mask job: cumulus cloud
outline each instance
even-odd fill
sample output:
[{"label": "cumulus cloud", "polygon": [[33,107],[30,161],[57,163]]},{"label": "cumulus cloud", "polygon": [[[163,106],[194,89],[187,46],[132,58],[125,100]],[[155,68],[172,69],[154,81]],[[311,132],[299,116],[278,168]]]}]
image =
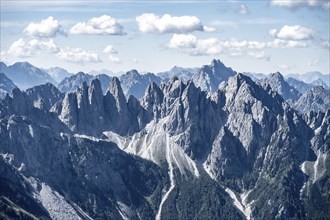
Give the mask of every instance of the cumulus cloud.
[{"label": "cumulus cloud", "polygon": [[121,61],[120,58],[119,58],[115,56],[109,55],[108,59],[109,59],[110,62],[118,64],[122,62]]},{"label": "cumulus cloud", "polygon": [[251,51],[253,52],[248,52],[248,55],[257,59],[262,59],[268,61],[270,60],[270,56],[264,51]]},{"label": "cumulus cloud", "polygon": [[114,49],[112,45],[109,45],[105,47],[103,51],[103,53],[112,54],[118,54],[118,51]]},{"label": "cumulus cloud", "polygon": [[216,38],[199,39],[195,36],[191,34],[174,34],[171,39],[167,45],[168,48],[173,49],[177,49],[181,52],[186,53],[192,55],[211,55],[226,54],[230,56],[241,56],[245,55],[253,57],[258,59],[269,60],[270,56],[264,51],[261,49],[274,48],[293,48],[306,47],[307,45],[301,42],[297,41],[277,39],[273,40],[275,41],[265,42],[258,41],[238,40],[233,38],[228,40],[222,41]]},{"label": "cumulus cloud", "polygon": [[123,35],[125,34],[122,26],[113,18],[107,15],[103,15],[99,17],[95,17],[85,22],[78,23],[71,28],[70,31],[71,34],[85,34],[106,35]]},{"label": "cumulus cloud", "polygon": [[201,23],[200,19],[195,16],[172,16],[168,14],[165,14],[161,17],[158,16],[152,13],[145,13],[135,18],[138,24],[139,30],[144,33],[187,33],[195,31],[209,32],[213,32],[216,30],[211,27],[205,26]]},{"label": "cumulus cloud", "polygon": [[51,16],[47,17],[49,18],[43,20],[39,23],[31,23],[26,27],[24,31],[27,35],[35,37],[46,37],[44,38],[54,37],[59,34],[65,35],[65,32],[61,25],[59,24],[58,20],[55,19]]},{"label": "cumulus cloud", "polygon": [[249,10],[248,12],[248,7],[244,4],[242,4],[240,5],[239,14],[243,14],[242,15],[248,14]]},{"label": "cumulus cloud", "polygon": [[330,2],[327,0],[271,0],[271,5],[276,6],[282,7],[290,9],[296,9],[302,7],[310,8],[311,9],[318,8],[328,10],[330,9]]},{"label": "cumulus cloud", "polygon": [[271,48],[298,48],[307,47],[307,44],[304,43],[299,41],[289,40],[276,39],[272,41],[267,43],[267,46]]},{"label": "cumulus cloud", "polygon": [[42,41],[35,39],[33,39],[29,41],[25,41],[24,39],[20,38],[11,45],[8,50],[7,53],[14,56],[19,57],[30,57],[40,53],[41,51],[45,51],[51,53],[56,53],[60,50],[59,49],[56,43],[51,39],[47,41]]},{"label": "cumulus cloud", "polygon": [[58,58],[64,60],[68,62],[78,63],[82,64],[89,63],[97,63],[101,62],[101,61],[97,53],[95,52],[82,50],[81,48],[72,48],[66,47],[68,48],[62,49],[57,53]]},{"label": "cumulus cloud", "polygon": [[216,38],[201,39],[197,39],[197,37],[193,35],[189,34],[188,35],[184,34],[174,34],[169,43],[168,42],[168,47],[172,49],[180,49],[192,55],[206,55],[217,54],[221,53],[222,48],[219,42]]},{"label": "cumulus cloud", "polygon": [[269,30],[269,35],[273,36],[277,38],[283,39],[298,40],[306,40],[311,39],[313,38],[315,33],[314,30],[297,25],[292,26],[284,25],[280,30],[274,29]]}]

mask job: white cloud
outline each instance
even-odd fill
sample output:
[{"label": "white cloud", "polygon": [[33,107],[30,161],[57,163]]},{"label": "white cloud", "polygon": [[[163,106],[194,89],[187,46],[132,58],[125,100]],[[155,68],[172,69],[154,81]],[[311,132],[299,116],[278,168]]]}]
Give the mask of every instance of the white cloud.
[{"label": "white cloud", "polygon": [[187,33],[195,31],[212,32],[216,30],[214,28],[202,25],[201,21],[195,16],[172,16],[168,14],[165,14],[161,17],[158,16],[152,13],[145,13],[135,18],[138,24],[140,31],[144,33]]},{"label": "white cloud", "polygon": [[66,47],[68,48],[62,49],[57,53],[58,58],[69,62],[85,64],[86,63],[96,63],[101,62],[101,61],[97,53],[95,52],[82,50],[81,48],[72,48]]},{"label": "white cloud", "polygon": [[330,2],[327,0],[271,0],[271,5],[276,6],[292,9],[296,9],[301,7],[305,7],[313,9],[314,8],[319,8],[323,9],[328,10],[330,9]]},{"label": "white cloud", "polygon": [[108,58],[110,62],[118,64],[121,63],[121,60],[117,57],[111,55],[110,54]]},{"label": "white cloud", "polygon": [[37,37],[54,37],[58,34],[66,35],[65,34],[64,30],[57,20],[52,17],[53,16],[49,16],[48,18],[43,20],[39,23],[31,23],[26,27],[24,31],[27,35]]},{"label": "white cloud", "polygon": [[33,39],[29,41],[25,41],[24,39],[20,38],[11,45],[8,50],[7,53],[17,57],[30,57],[40,53],[41,51],[45,51],[51,53],[56,53],[60,50],[59,49],[55,42],[51,39],[47,41],[42,41],[35,39]]},{"label": "white cloud", "polygon": [[182,34],[174,34],[171,39],[168,45],[169,48],[174,49],[178,49],[183,50],[188,53],[192,55],[204,55],[217,54],[221,53],[222,48],[219,42],[216,38],[201,39],[197,39],[197,37],[193,35],[189,34],[188,35]]},{"label": "white cloud", "polygon": [[260,51],[263,49],[270,48],[293,48],[306,47],[307,45],[301,42],[297,41],[277,39],[269,42],[254,41],[242,40],[238,40],[233,38],[228,40],[222,41],[216,38],[199,39],[195,36],[191,34],[174,34],[171,39],[167,45],[168,48],[173,49],[177,49],[181,52],[186,53],[192,55],[211,55],[226,54],[230,56],[240,56],[247,55],[259,59],[269,60],[270,56],[264,51]]},{"label": "white cloud", "polygon": [[245,4],[241,4],[240,6],[239,13],[240,14],[244,15],[249,13],[248,8]]},{"label": "white cloud", "polygon": [[271,48],[296,48],[307,47],[307,45],[305,43],[297,41],[289,40],[290,41],[280,39],[276,39],[272,41],[267,43],[267,46]]},{"label": "white cloud", "polygon": [[197,43],[197,37],[193,35],[178,34],[174,34],[171,39],[168,45],[170,49],[171,48],[195,48]]},{"label": "white cloud", "polygon": [[124,35],[123,27],[113,18],[107,15],[103,15],[99,17],[95,17],[85,22],[78,23],[71,28],[70,31],[71,34],[86,34],[107,35]]},{"label": "white cloud", "polygon": [[273,36],[277,38],[283,39],[298,40],[306,40],[311,39],[314,37],[315,33],[315,31],[311,29],[303,27],[299,25],[290,26],[286,25],[284,25],[280,30],[274,29],[269,30],[269,35]]},{"label": "white cloud", "polygon": [[263,59],[267,61],[268,61],[270,60],[270,56],[264,51],[251,51],[253,52],[248,52],[248,55],[253,57],[257,59]]},{"label": "white cloud", "polygon": [[105,47],[103,51],[103,53],[112,54],[118,54],[118,51],[114,49],[112,45],[109,45]]}]

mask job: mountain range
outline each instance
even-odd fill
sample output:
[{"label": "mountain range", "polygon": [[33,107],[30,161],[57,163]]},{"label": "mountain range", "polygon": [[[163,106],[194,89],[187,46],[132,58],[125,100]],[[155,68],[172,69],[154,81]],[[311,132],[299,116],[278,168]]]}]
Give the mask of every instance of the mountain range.
[{"label": "mountain range", "polygon": [[140,74],[134,69],[119,77],[113,77],[103,74],[95,76],[81,72],[64,79],[56,86],[48,82],[23,91],[13,85],[8,90],[12,91],[0,101],[0,217],[6,219],[247,219],[326,219],[330,217],[330,156],[330,91],[321,86],[309,87],[300,93],[292,84],[303,83],[297,80],[290,85],[279,72],[259,79],[252,79],[227,67],[220,60],[213,60],[210,65],[205,65],[192,74],[190,79],[183,78],[189,73],[183,71],[181,77],[175,75],[171,78],[162,78],[160,74]]},{"label": "mountain range", "polygon": [[18,87],[25,90],[33,86],[34,86],[49,82],[53,84],[56,84],[55,80],[43,70],[36,67],[27,62],[18,62],[12,65],[7,66],[5,63],[1,62],[0,65],[0,72],[5,73],[7,77],[13,81]]}]

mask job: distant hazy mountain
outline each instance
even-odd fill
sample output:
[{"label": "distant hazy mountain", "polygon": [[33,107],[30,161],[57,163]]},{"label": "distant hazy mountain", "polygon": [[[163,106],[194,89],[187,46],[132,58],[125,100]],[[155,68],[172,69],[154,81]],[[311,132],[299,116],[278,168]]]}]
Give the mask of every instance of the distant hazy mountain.
[{"label": "distant hazy mountain", "polygon": [[230,68],[225,66],[220,60],[216,60],[214,59],[211,63],[210,65],[205,65],[198,70],[192,77],[192,81],[194,82],[196,86],[201,88],[202,90],[210,92],[214,92],[217,91],[220,83],[228,80],[228,79],[236,74],[237,73]]},{"label": "distant hazy mountain", "polygon": [[309,83],[312,84],[314,86],[321,86],[326,89],[329,89],[328,83],[327,85],[323,80],[319,79],[315,80],[314,80],[311,82]]},{"label": "distant hazy mountain", "polygon": [[87,73],[91,75],[96,75],[105,74],[111,76],[117,75],[117,74],[109,70],[103,69],[101,70],[93,70]]},{"label": "distant hazy mountain", "polygon": [[82,72],[78,72],[78,73],[66,78],[61,81],[58,85],[59,90],[64,93],[71,92],[75,91],[75,90],[83,84],[83,82],[87,82],[89,85],[94,77],[94,76]]},{"label": "distant hazy mountain", "polygon": [[297,90],[301,93],[303,94],[311,89],[313,86],[312,84],[306,83],[300,80],[290,77],[286,79],[286,82],[291,86]]},{"label": "distant hazy mountain", "polygon": [[258,83],[265,89],[268,87],[266,86],[270,86],[272,90],[276,92],[283,97],[284,100],[290,100],[294,102],[294,101],[298,100],[301,95],[301,93],[293,87],[288,84],[284,79],[284,78],[281,73],[277,72],[269,75],[268,77],[258,80]]},{"label": "distant hazy mountain", "polygon": [[303,81],[307,83],[310,83],[316,80],[317,80],[321,79],[323,82],[327,84],[327,86],[330,86],[330,75],[328,74],[322,74],[322,73],[318,71],[313,71],[315,72],[309,72],[302,74],[289,74],[285,76],[288,77],[292,77],[299,80]]},{"label": "distant hazy mountain", "polygon": [[174,67],[167,71],[163,72],[157,73],[157,76],[161,77],[164,81],[167,81],[175,76],[179,78],[181,80],[185,82],[192,78],[193,75],[198,72],[199,68],[187,68],[175,66]]},{"label": "distant hazy mountain", "polygon": [[325,112],[330,109],[330,90],[325,89],[321,86],[315,86],[304,94],[295,102],[293,107],[299,111],[303,113],[307,113],[311,111],[315,111],[316,112],[320,111]]},{"label": "distant hazy mountain", "polygon": [[64,78],[69,77],[73,74],[71,73],[70,73],[66,70],[62,68],[58,67],[54,67],[47,69],[42,69],[46,72],[58,83],[62,81]]},{"label": "distant hazy mountain", "polygon": [[77,90],[77,88],[83,85],[83,82],[86,82],[89,86],[92,81],[92,80],[96,78],[100,80],[103,93],[104,91],[104,94],[107,90],[111,81],[112,77],[106,74],[102,74],[96,75],[95,76],[81,72],[78,73],[73,75],[62,80],[58,85],[58,87],[60,91],[65,93],[68,92],[73,92]]},{"label": "distant hazy mountain", "polygon": [[121,76],[120,75],[120,80],[122,88],[124,93],[127,98],[131,95],[135,96],[135,98],[139,99],[143,96],[148,85],[153,82],[159,85],[162,79],[158,76],[152,73],[143,74],[139,74],[136,70],[131,70]]},{"label": "distant hazy mountain", "polygon": [[24,89],[24,90],[31,87],[49,82],[53,84],[56,84],[55,80],[48,74],[44,71],[43,70],[36,67],[27,62],[18,62],[12,65],[8,66],[7,66],[3,63],[1,63],[1,71],[6,74],[7,77],[13,81],[20,89]]},{"label": "distant hazy mountain", "polygon": [[241,73],[243,74],[250,77],[253,81],[255,81],[259,80],[263,78],[265,78],[269,75],[262,73],[246,72]]},{"label": "distant hazy mountain", "polygon": [[4,98],[7,93],[11,93],[13,89],[17,87],[4,73],[0,72],[0,99]]}]

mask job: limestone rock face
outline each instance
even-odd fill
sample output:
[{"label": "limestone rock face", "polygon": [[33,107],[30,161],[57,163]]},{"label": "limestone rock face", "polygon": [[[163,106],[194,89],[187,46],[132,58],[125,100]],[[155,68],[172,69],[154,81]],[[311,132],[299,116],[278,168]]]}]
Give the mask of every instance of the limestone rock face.
[{"label": "limestone rock face", "polygon": [[211,64],[209,65],[205,65],[196,73],[192,76],[192,79],[196,86],[201,88],[202,90],[210,92],[214,92],[217,91],[219,84],[224,81],[227,81],[228,79],[236,74],[236,72],[231,69],[232,68],[227,67],[219,60],[213,60]]},{"label": "limestone rock face", "polygon": [[273,91],[277,92],[280,95],[286,100],[293,102],[294,102],[299,99],[299,98],[301,95],[301,93],[287,83],[281,73],[278,72],[270,74],[268,77],[259,80],[260,86],[261,84],[263,88],[266,88],[268,84],[269,85]]},{"label": "limestone rock face", "polygon": [[26,94],[27,94],[31,101],[33,101],[35,107],[42,109],[44,108],[48,110],[57,102],[61,101],[64,97],[64,94],[59,91],[55,86],[50,83],[46,83],[38,86],[36,86],[26,90]]},{"label": "limestone rock face", "polygon": [[316,86],[311,89],[304,94],[294,103],[293,107],[299,111],[303,113],[307,113],[311,111],[316,111],[314,112],[320,111],[325,112],[330,109],[330,90],[325,89],[321,86]]},{"label": "limestone rock face", "polygon": [[[25,92],[16,88],[0,102],[0,178],[1,203],[18,215],[19,210],[25,210],[25,215],[58,219],[100,218],[105,219],[211,219],[215,217],[221,219],[309,219],[329,216],[330,147],[330,109],[319,100],[328,98],[329,91],[317,87],[301,96],[295,104],[295,110],[285,99],[285,93],[290,92],[289,100],[293,101],[296,93],[284,84],[280,74],[275,74],[263,83],[257,83],[247,76],[235,73],[219,61],[214,60],[212,64],[201,69],[199,77],[205,73],[206,78],[195,78],[183,82],[176,76],[163,83],[150,82],[139,101],[134,95],[126,96],[117,77],[111,78],[107,91],[103,91],[101,81],[97,78],[83,83],[74,91],[65,93],[64,97],[48,83]],[[308,105],[302,112],[297,106],[303,102]],[[36,106],[36,97],[42,101]],[[134,76],[138,73],[132,72],[128,74]],[[6,195],[2,189],[8,189]],[[14,192],[20,192],[20,198]]]}]

